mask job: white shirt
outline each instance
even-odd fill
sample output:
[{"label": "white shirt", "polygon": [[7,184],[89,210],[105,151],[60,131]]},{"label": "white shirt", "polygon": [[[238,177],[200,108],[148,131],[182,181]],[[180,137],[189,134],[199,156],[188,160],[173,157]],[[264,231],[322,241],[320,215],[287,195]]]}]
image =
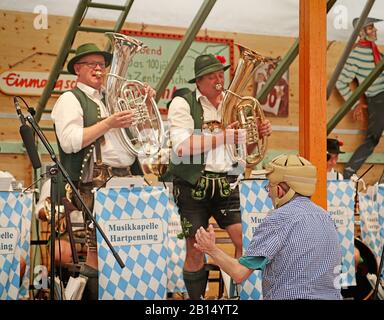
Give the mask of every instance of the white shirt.
[{"label": "white shirt", "polygon": [[[56,128],[56,133],[62,148],[65,153],[77,153],[82,149],[83,133],[83,111],[79,102],[72,92],[64,92],[58,99],[52,111],[51,116]],[[114,167],[127,167],[134,163],[135,157],[125,150],[118,138],[118,128],[113,128],[104,134],[105,140],[101,145],[102,162],[107,165]],[[106,117],[110,114],[101,100],[103,95],[97,90],[78,81],[77,87],[83,91],[88,97],[100,107],[101,117]]]},{"label": "white shirt", "polygon": [[[194,132],[194,121],[190,112],[190,107],[187,101],[181,97],[175,97],[171,102],[168,113],[168,119],[170,131],[170,136],[173,149],[177,154],[177,150],[181,143],[190,138],[190,137]],[[229,172],[232,168],[232,163],[229,157],[226,149],[224,145],[220,145],[220,146],[206,153],[205,165],[205,170],[215,172]],[[215,108],[206,97],[202,95],[198,88],[196,91],[196,99],[202,104],[204,118],[204,122],[212,121],[215,120],[221,122],[222,118],[222,104],[220,104],[218,108]]]},{"label": "white shirt", "polygon": [[327,180],[331,181],[334,180],[342,180],[344,179],[342,174],[341,173],[336,171],[332,168],[331,171],[327,172]]},{"label": "white shirt", "polygon": [[39,211],[43,208],[45,207],[45,202],[48,197],[50,197],[51,183],[51,179],[47,179],[43,184],[40,191],[39,200],[35,206],[35,215],[38,220],[39,218]]}]

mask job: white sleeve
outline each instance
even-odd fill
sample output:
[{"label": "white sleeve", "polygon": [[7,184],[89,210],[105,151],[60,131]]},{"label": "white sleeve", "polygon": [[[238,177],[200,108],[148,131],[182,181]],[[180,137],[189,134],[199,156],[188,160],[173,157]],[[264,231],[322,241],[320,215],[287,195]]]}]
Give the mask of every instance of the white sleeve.
[{"label": "white sleeve", "polygon": [[44,204],[46,199],[51,196],[50,195],[51,181],[49,178],[48,180],[44,182],[41,188],[40,193],[39,200],[36,205],[35,208],[35,215],[38,220],[39,217],[39,213],[40,209],[44,208]]},{"label": "white sleeve", "polygon": [[66,92],[59,97],[52,111],[51,117],[54,122],[57,136],[64,153],[76,153],[82,149],[83,133],[83,112],[80,103],[74,95],[70,92]]},{"label": "white sleeve", "polygon": [[177,153],[178,146],[192,135],[194,127],[194,122],[190,112],[190,107],[188,103],[184,98],[180,97],[175,97],[172,101],[169,107],[168,115],[168,119],[170,131],[170,137],[172,145],[173,150]]}]

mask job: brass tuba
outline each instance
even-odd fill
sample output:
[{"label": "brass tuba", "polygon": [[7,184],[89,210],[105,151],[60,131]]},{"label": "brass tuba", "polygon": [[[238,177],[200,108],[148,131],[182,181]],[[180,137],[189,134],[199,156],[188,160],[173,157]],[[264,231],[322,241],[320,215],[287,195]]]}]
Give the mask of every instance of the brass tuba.
[{"label": "brass tuba", "polygon": [[267,146],[267,137],[260,138],[258,130],[258,124],[264,121],[265,117],[261,106],[258,100],[253,97],[240,95],[245,88],[247,84],[257,67],[262,63],[267,61],[267,58],[252,50],[243,46],[239,45],[240,55],[233,79],[230,84],[229,88],[225,92],[223,100],[223,110],[222,123],[225,127],[238,120],[240,129],[245,129],[247,133],[246,145],[226,145],[233,162],[240,163],[247,167],[252,167],[258,163],[264,158]]},{"label": "brass tuba", "polygon": [[109,112],[112,114],[120,111],[129,110],[133,111],[133,124],[128,128],[121,128],[119,132],[119,139],[122,145],[133,155],[146,158],[157,154],[164,142],[164,126],[156,103],[153,98],[149,98],[145,92],[143,83],[136,80],[129,80],[125,78],[128,67],[133,55],[146,46],[140,41],[122,34],[109,32],[106,33],[112,44],[112,52],[113,56],[110,71],[107,75],[106,86],[106,104]]}]

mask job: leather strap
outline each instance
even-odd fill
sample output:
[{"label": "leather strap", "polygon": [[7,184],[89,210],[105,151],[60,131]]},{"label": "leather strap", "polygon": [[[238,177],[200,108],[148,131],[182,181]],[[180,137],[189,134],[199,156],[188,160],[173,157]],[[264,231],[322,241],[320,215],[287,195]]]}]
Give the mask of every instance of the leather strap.
[{"label": "leather strap", "polygon": [[101,146],[101,144],[105,143],[105,138],[106,137],[102,136],[96,140],[94,144],[95,146],[96,160],[96,164],[98,164],[98,165],[102,164]]}]

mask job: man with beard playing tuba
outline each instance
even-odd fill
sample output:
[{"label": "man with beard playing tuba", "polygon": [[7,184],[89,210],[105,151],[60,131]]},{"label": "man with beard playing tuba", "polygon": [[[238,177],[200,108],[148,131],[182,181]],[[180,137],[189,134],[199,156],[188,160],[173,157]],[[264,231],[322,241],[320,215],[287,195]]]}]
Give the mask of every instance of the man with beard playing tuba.
[{"label": "man with beard playing tuba", "polygon": [[[235,247],[235,257],[240,257],[242,253],[242,239],[239,194],[238,188],[231,188],[236,182],[237,176],[228,174],[234,167],[226,152],[225,144],[244,144],[246,140],[246,133],[244,129],[235,129],[237,123],[230,123],[225,130],[217,129],[216,123],[221,122],[224,81],[224,71],[228,69],[229,65],[224,66],[218,58],[211,54],[205,54],[196,58],[194,67],[195,76],[189,83],[196,83],[196,90],[181,97],[175,97],[170,104],[168,116],[173,153],[171,157],[169,170],[173,177],[173,188],[175,201],[179,209],[183,231],[187,243],[186,258],[183,271],[184,280],[190,299],[199,299],[204,296],[209,271],[204,270],[204,254],[194,247],[195,241],[195,233],[201,226],[207,229],[209,220],[212,215],[222,229],[227,231]],[[272,131],[270,122],[266,119],[259,127],[259,135],[268,137]]]},{"label": "man with beard playing tuba", "polygon": [[[75,55],[68,63],[68,71],[72,74],[77,75],[77,87],[59,96],[52,112],[52,117],[58,142],[60,158],[63,165],[78,188],[85,202],[92,212],[93,206],[93,195],[91,191],[94,187],[102,186],[110,176],[128,176],[132,174],[140,174],[139,167],[136,161],[136,157],[126,152],[117,137],[117,133],[120,128],[126,128],[130,126],[133,120],[132,111],[128,110],[117,112],[110,115],[104,101],[104,90],[103,85],[106,73],[106,68],[111,64],[112,54],[100,50],[94,43],[86,43],[78,47]],[[91,221],[86,221],[87,229],[87,243],[88,247],[86,263],[81,272],[89,278],[84,292],[83,299],[98,300],[96,233],[95,228],[89,225]],[[146,92],[150,98],[155,95],[155,91],[149,86],[145,85]],[[76,199],[72,200],[76,204]]]}]

